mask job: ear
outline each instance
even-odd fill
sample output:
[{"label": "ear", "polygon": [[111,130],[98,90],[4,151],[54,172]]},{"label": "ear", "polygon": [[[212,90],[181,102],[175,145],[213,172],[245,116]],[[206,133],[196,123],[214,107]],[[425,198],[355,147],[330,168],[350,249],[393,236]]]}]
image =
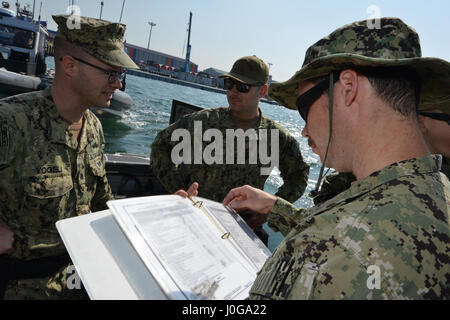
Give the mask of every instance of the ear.
[{"label": "ear", "polygon": [[267,94],[268,90],[268,86],[269,85],[265,84],[261,87],[260,92],[260,93],[259,97],[262,98]]},{"label": "ear", "polygon": [[66,55],[60,58],[60,65],[62,70],[65,75],[69,77],[73,77],[78,70],[78,66],[77,61],[70,56],[68,55]]},{"label": "ear", "polygon": [[350,69],[346,69],[342,71],[341,72],[339,80],[339,81],[342,86],[342,90],[344,97],[345,104],[346,106],[350,106],[356,98],[358,90],[358,75],[354,70]]}]

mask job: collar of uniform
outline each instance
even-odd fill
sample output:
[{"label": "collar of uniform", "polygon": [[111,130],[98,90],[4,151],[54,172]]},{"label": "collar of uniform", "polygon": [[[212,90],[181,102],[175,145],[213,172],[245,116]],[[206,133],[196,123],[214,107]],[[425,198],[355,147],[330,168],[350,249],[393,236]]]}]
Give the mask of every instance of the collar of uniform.
[{"label": "collar of uniform", "polygon": [[441,169],[442,155],[429,155],[427,156],[403,161],[392,164],[380,170],[373,173],[362,180],[353,182],[350,188],[331,199],[316,207],[314,207],[308,212],[307,216],[316,215],[331,208],[343,203],[348,202],[355,198],[367,193],[381,185],[402,177],[415,174],[424,174],[433,172],[437,172]]},{"label": "collar of uniform", "polygon": [[62,118],[59,114],[51,94],[51,86],[42,91],[43,96],[45,100],[44,106],[48,107],[47,113],[50,119],[50,140],[53,142],[64,144],[71,148],[75,150],[77,149],[80,151],[84,149],[93,139],[93,135],[91,131],[85,128],[92,128],[92,117],[86,115],[91,111],[87,110],[83,116],[84,118],[84,124],[80,132],[80,138],[79,143],[75,138],[71,136],[69,128],[69,123]]},{"label": "collar of uniform", "polygon": [[[237,129],[237,127],[233,119],[232,112],[231,114],[231,110],[228,106],[227,108],[222,109],[225,110],[229,117],[229,121],[228,123],[224,122],[221,123],[224,125],[228,128],[233,128]],[[262,112],[260,108],[258,106],[259,115],[258,120],[255,125],[254,127],[255,129],[260,127],[262,122],[265,117]]]},{"label": "collar of uniform", "polygon": [[57,143],[65,144],[74,149],[73,143],[69,138],[68,131],[69,125],[59,114],[51,94],[51,86],[42,91],[43,98],[43,102],[42,107],[47,115],[49,120],[49,141]]},{"label": "collar of uniform", "polygon": [[80,133],[80,138],[78,146],[78,152],[80,152],[85,149],[87,145],[91,143],[94,138],[94,134],[92,130],[95,126],[94,116],[90,110],[89,109],[85,111],[84,118],[84,124]]}]

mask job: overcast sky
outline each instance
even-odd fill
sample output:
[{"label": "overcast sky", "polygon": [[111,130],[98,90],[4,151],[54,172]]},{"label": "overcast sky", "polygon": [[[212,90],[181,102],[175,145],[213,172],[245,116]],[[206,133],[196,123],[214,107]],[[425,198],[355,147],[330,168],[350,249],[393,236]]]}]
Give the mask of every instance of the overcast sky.
[{"label": "overcast sky", "polygon": [[[270,71],[275,81],[286,81],[302,66],[305,52],[310,45],[342,25],[359,20],[371,18],[378,13],[383,17],[390,16],[398,17],[416,30],[420,36],[423,56],[435,57],[450,60],[450,44],[448,32],[450,31],[450,1],[424,0],[399,0],[379,1],[353,0],[223,0],[125,0],[122,23],[127,24],[126,41],[147,48],[150,30],[149,20],[157,24],[153,27],[150,45],[151,49],[184,58],[189,16],[189,11],[193,13],[191,40],[191,60],[199,66],[199,70],[214,67],[228,71],[235,60],[242,56],[255,54],[271,65]],[[35,0],[35,18],[42,2],[41,18],[48,21],[49,28],[55,30],[56,26],[50,15],[65,14],[71,0]],[[102,19],[119,22],[123,0],[104,0]],[[101,0],[75,0],[74,4],[79,6],[83,16],[100,17]],[[33,7],[33,0],[20,0],[22,4],[29,4]],[[13,8],[16,0],[9,0]]]}]

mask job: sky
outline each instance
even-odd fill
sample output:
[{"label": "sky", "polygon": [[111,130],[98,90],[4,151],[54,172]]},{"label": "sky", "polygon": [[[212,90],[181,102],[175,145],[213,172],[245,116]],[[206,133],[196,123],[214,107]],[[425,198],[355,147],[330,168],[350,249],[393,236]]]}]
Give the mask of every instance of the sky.
[{"label": "sky", "polygon": [[[126,42],[147,48],[150,31],[149,21],[155,23],[151,34],[150,49],[179,57],[185,58],[189,12],[192,12],[191,51],[191,61],[197,64],[200,71],[212,67],[226,71],[230,70],[234,61],[243,56],[256,55],[270,65],[270,73],[275,81],[286,81],[299,69],[303,63],[305,53],[309,46],[341,26],[356,21],[378,17],[398,17],[417,31],[421,41],[422,55],[428,57],[436,57],[450,61],[450,44],[448,32],[450,32],[450,0],[368,0],[244,0],[103,0],[102,19],[118,22],[124,4],[121,23],[128,25],[125,36]],[[47,20],[49,28],[55,31],[57,27],[50,15],[65,14],[72,0],[35,0],[35,17],[39,16],[39,9],[42,3],[41,20]],[[101,0],[73,0],[74,4],[79,7],[81,15],[100,18]],[[33,8],[33,0],[20,0],[22,5],[28,4]],[[15,0],[10,0],[11,7],[15,8]]]}]

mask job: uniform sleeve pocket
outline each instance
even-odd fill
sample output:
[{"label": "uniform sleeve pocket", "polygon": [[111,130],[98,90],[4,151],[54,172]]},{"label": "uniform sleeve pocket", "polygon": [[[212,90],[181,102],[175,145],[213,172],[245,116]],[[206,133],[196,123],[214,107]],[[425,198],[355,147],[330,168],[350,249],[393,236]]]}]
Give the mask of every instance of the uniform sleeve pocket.
[{"label": "uniform sleeve pocket", "polygon": [[89,167],[90,167],[93,174],[98,177],[102,177],[106,175],[105,165],[104,161],[103,154],[101,154],[99,155],[93,156],[89,156]]},{"label": "uniform sleeve pocket", "polygon": [[24,189],[25,194],[32,197],[42,199],[60,197],[68,192],[73,188],[73,184],[72,179],[70,175],[66,175],[64,176],[38,176],[30,177],[27,183],[25,184]]},{"label": "uniform sleeve pocket", "polygon": [[292,291],[291,295],[293,299],[311,299],[313,294],[314,288],[316,283],[316,279],[319,273],[319,268],[317,264],[311,262],[307,262],[303,264],[299,274],[293,282]]},{"label": "uniform sleeve pocket", "polygon": [[262,270],[255,281],[250,291],[250,294],[259,296],[265,299],[272,299],[276,300],[285,299],[310,299],[312,295],[316,278],[318,274],[319,270],[318,266],[314,263],[308,262],[300,262],[291,256],[287,258],[279,259],[269,267]]}]

